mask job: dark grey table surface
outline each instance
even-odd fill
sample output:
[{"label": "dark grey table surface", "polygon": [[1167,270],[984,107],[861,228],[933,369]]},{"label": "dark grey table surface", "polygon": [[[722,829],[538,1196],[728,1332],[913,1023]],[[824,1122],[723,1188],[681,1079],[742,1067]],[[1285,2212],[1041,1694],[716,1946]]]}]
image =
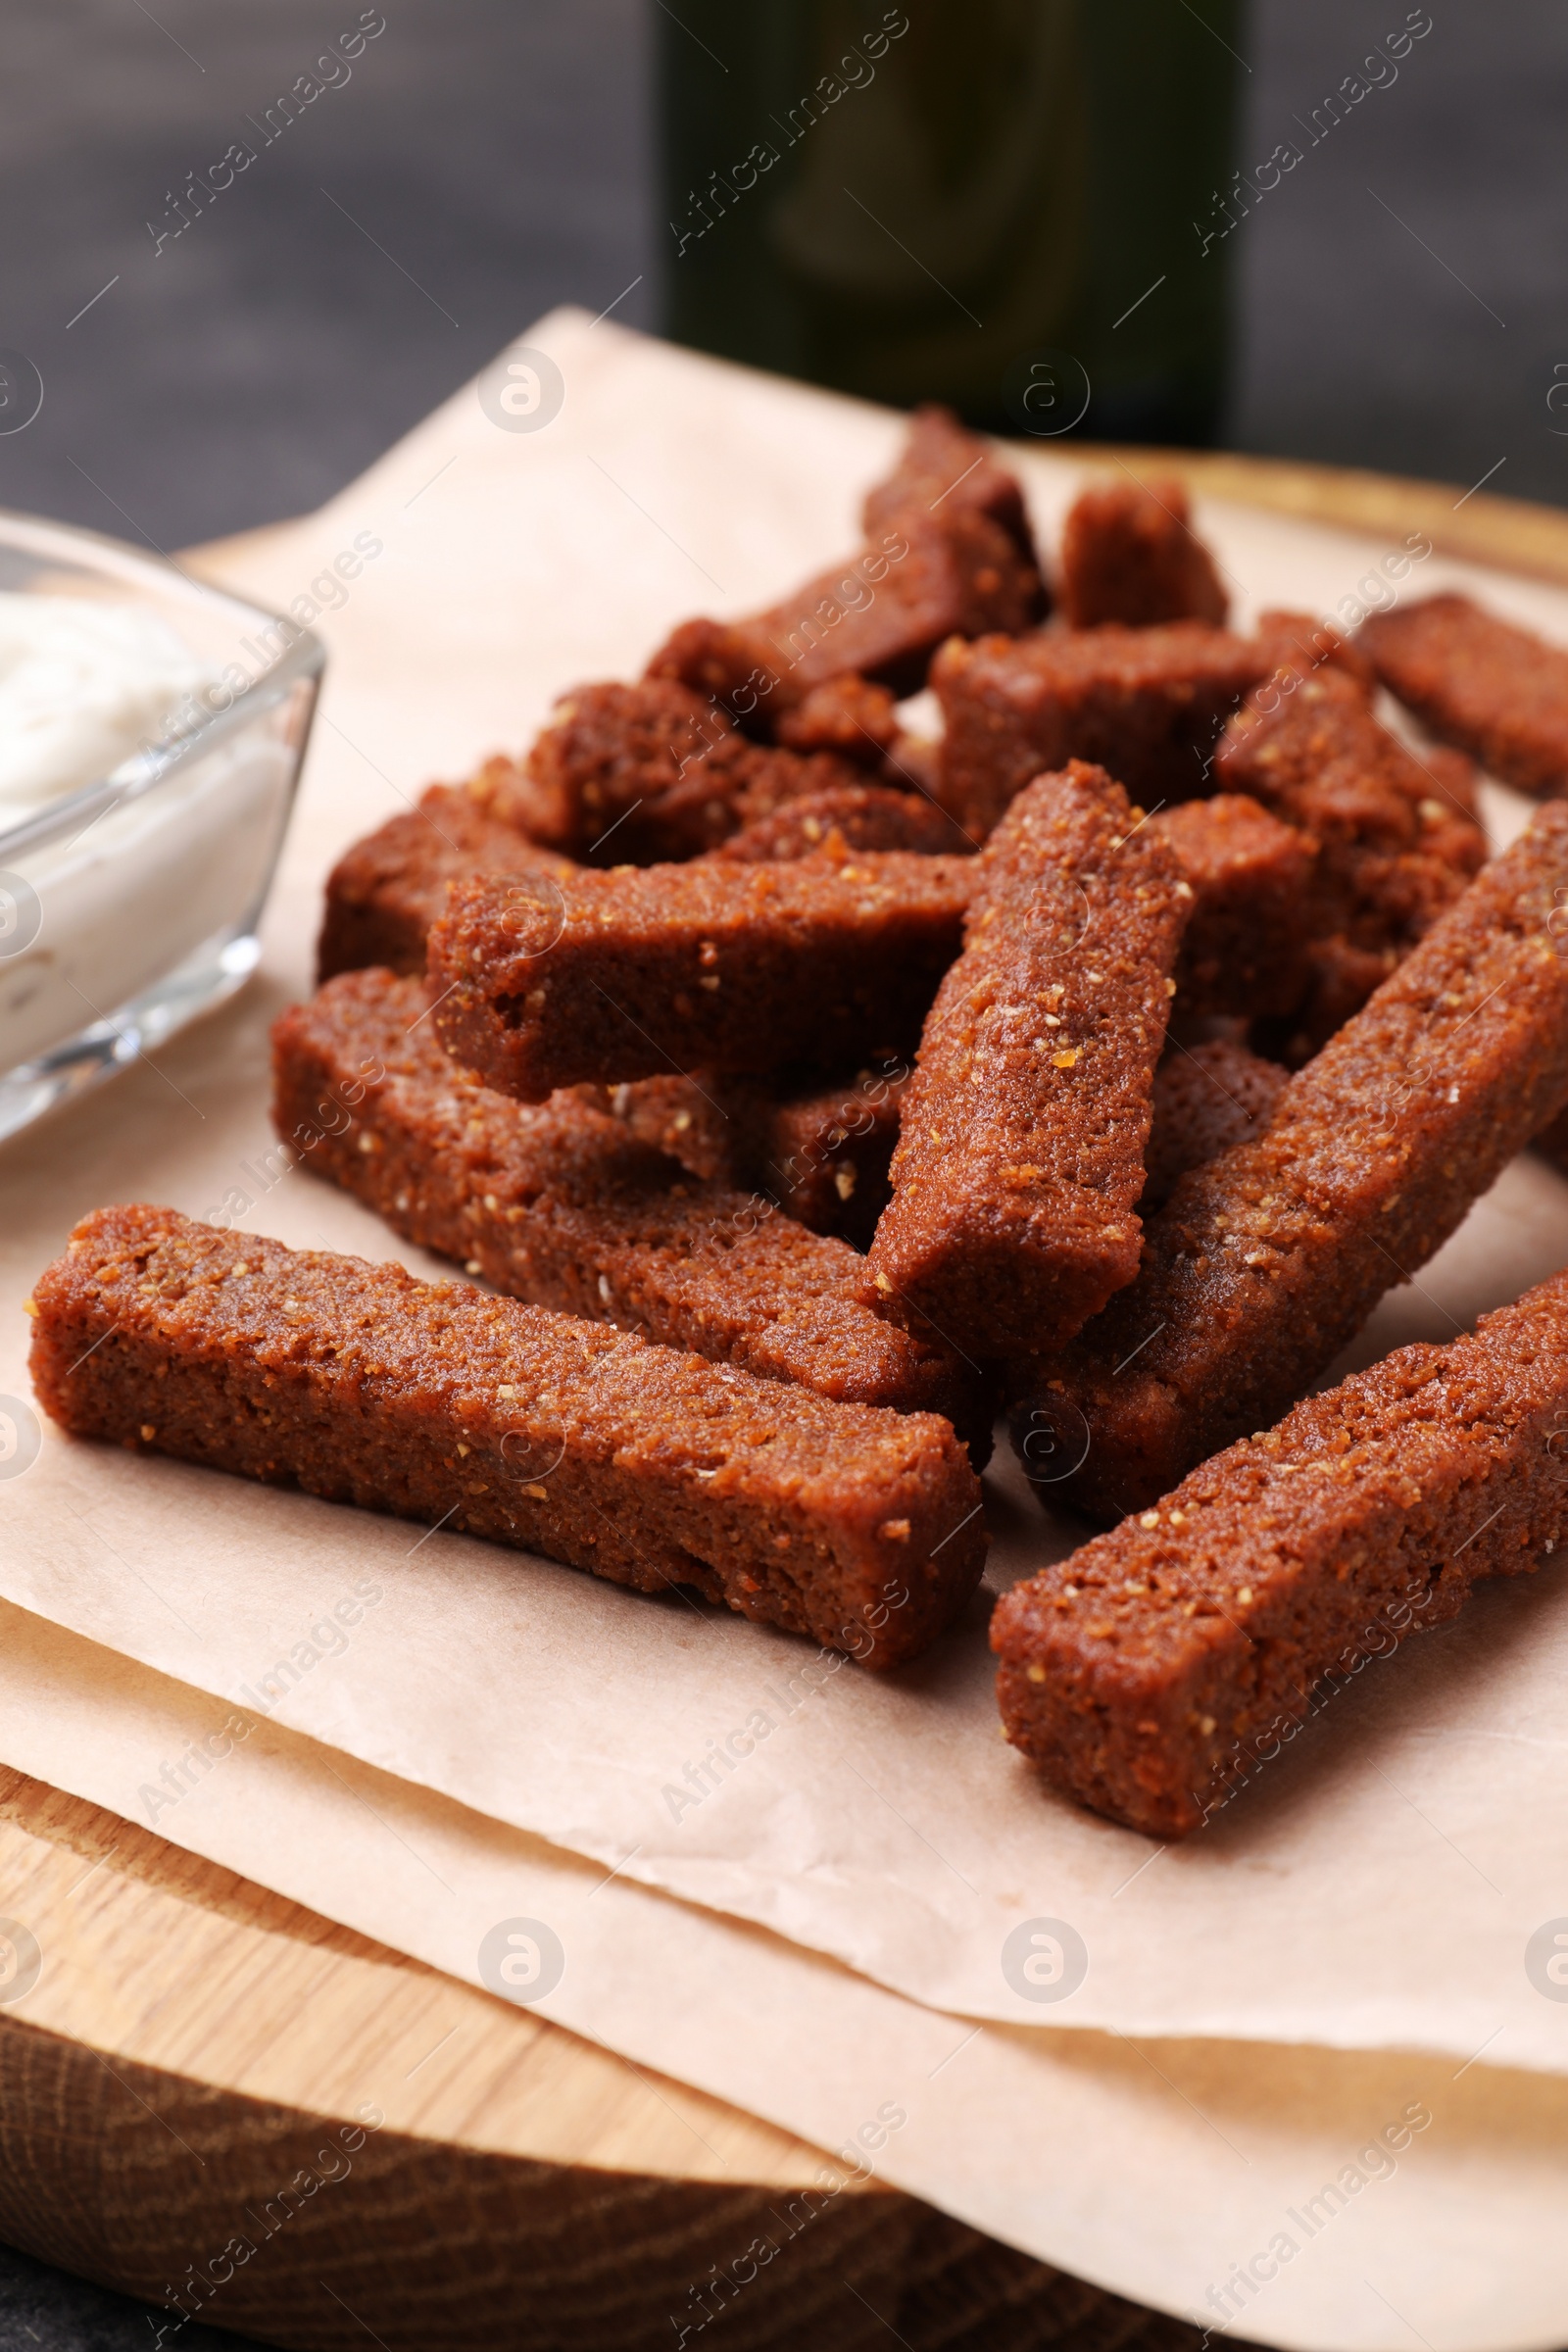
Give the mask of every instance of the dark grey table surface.
[{"label": "dark grey table surface", "polygon": [[[45,379],[45,407],[28,430],[0,438],[0,502],[172,548],[309,510],[348,481],[540,312],[568,298],[625,318],[651,325],[659,226],[650,217],[646,0],[384,0],[388,28],[228,194],[161,251],[152,236],[189,170],[203,170],[359,10],[317,0],[7,0],[0,18],[0,345],[26,352]],[[1366,466],[1568,504],[1568,444],[1545,401],[1559,365],[1568,376],[1567,14],[1550,0],[1512,0],[1505,10],[1431,2],[1432,32],[1241,231],[1242,324],[1226,440],[1242,449]],[[1407,14],[1402,0],[1254,0],[1245,38],[1248,121],[1238,160],[1261,158]],[[158,2324],[147,2308],[0,2249],[0,2352],[146,2352]],[[190,2352],[239,2340],[192,2326],[173,2339]]]}]

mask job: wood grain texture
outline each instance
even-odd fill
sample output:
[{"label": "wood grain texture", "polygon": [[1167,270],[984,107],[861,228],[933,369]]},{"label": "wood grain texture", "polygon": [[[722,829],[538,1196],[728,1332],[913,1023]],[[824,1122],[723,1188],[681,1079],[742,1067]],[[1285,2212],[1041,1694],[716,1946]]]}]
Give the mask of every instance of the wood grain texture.
[{"label": "wood grain texture", "polygon": [[[367,1940],[170,1845],[153,1833],[12,1771],[0,1771],[0,1888],[49,1956],[24,2018],[0,2010],[0,2235],[46,2259],[269,2342],[341,2352],[375,2338],[395,2352],[626,2351],[673,2343],[683,2321],[721,2345],[854,2348],[886,2342],[889,2323],[916,2352],[1054,2344],[1187,2346],[1194,2333],[1014,2253],[903,2194],[870,2185],[810,2206],[801,2194],[829,2159],[788,2133]],[[727,2302],[714,2282],[760,2235],[776,2240],[790,2234],[777,2258]],[[231,2268],[214,2292],[190,2280]]]},{"label": "wood grain texture", "polygon": [[[901,2339],[912,2352],[1192,2351],[1197,2333],[1026,2258],[901,2193],[874,2185],[837,2197],[725,2307],[712,2281],[829,2159],[788,2133],[328,1923],[96,1807],[0,1768],[0,1911],[26,1921],[51,1957],[23,2018],[0,2006],[0,2237],[161,2305],[178,2296],[217,2326],[312,2352],[428,2351],[628,2352],[676,2342],[681,2321],[709,2318],[692,2343],[852,2352]],[[1177,471],[1198,491],[1379,535],[1425,529],[1444,553],[1568,583],[1568,514],[1444,486],[1251,458],[1073,445],[1063,458]],[[255,2247],[215,2294],[198,2299],[187,2281],[237,2238]],[[187,557],[190,570],[237,577],[259,532]],[[368,2109],[385,2120],[350,2148]]]}]

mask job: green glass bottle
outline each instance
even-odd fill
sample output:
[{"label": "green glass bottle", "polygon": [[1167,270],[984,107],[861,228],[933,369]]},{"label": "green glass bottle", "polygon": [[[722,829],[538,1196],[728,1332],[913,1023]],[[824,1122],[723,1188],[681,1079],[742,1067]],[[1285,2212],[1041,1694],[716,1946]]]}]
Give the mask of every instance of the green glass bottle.
[{"label": "green glass bottle", "polygon": [[656,10],[664,331],[686,344],[903,407],[935,397],[987,428],[1198,445],[1215,437],[1228,358],[1230,228],[1247,205],[1224,202],[1234,136],[1242,0],[909,0],[906,8],[860,0],[660,0]]}]

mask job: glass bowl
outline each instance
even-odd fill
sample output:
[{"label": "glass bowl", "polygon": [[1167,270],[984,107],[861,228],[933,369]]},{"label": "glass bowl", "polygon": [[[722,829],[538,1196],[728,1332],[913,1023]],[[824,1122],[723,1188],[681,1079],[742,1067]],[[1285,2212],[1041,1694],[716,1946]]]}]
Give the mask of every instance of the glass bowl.
[{"label": "glass bowl", "polygon": [[163,623],[190,652],[203,676],[190,690],[169,690],[170,708],[146,727],[131,757],[20,818],[0,813],[0,1139],[154,1048],[239,988],[259,960],[258,924],[290,811],[325,658],[320,642],[297,623],[199,582],[167,562],[94,533],[0,511],[0,591],[131,607]]}]

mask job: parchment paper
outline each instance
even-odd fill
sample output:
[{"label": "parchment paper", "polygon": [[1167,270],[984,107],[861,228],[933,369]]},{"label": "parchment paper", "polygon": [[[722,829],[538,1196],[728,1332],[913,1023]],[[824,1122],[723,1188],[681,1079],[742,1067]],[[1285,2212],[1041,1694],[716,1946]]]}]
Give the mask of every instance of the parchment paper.
[{"label": "parchment paper", "polygon": [[[997,1736],[981,1606],[934,1657],[882,1681],[679,1599],[652,1602],[499,1550],[171,1464],[73,1446],[45,1430],[39,1460],[1,1488],[0,1592],[58,1623],[580,1854],[836,1957],[898,1990],[984,2018],[1039,2020],[1003,1970],[1005,1937],[1034,1918],[1065,1920],[1085,1941],[1087,1976],[1048,2012],[1051,2026],[1433,2050],[1552,2072],[1568,2068],[1568,2013],[1525,1975],[1528,1939],[1568,1904],[1561,1869],[1568,1598],[1558,1570],[1478,1599],[1456,1626],[1367,1671],[1201,1838],[1166,1851],[1048,1796]],[[266,1122],[265,1025],[281,1002],[306,988],[322,873],[337,848],[441,774],[528,737],[555,693],[585,677],[633,673],[669,624],[695,609],[743,610],[854,543],[854,507],[900,438],[889,416],[556,314],[524,337],[562,368],[565,405],[537,432],[501,430],[470,386],[318,516],[231,551],[235,584],[286,605],[363,529],[384,546],[321,624],[334,660],[306,789],[270,915],[264,977],[233,1007],[6,1152],[0,1389],[24,1397],[23,1296],[78,1214],[105,1200],[153,1199],[283,1238],[436,1267],[277,1153]],[[1356,1360],[1411,1336],[1443,1337],[1568,1256],[1568,1186],[1522,1160],[1430,1270],[1386,1302]],[[1218,505],[1200,515],[1239,587],[1240,616],[1267,602],[1333,610],[1391,551],[1340,534]],[[1003,1467],[994,1480],[995,1587],[1081,1539],[1082,1529],[1045,1517]],[[1568,641],[1568,595],[1428,559],[1410,576],[1419,591],[1457,581]],[[1071,467],[1024,453],[1047,542],[1073,488]],[[362,1581],[380,1593],[340,1644],[329,1611]],[[712,1746],[750,1724],[755,1748],[725,1771]]]},{"label": "parchment paper", "polygon": [[[1555,2079],[1407,2053],[1361,2054],[971,2026],[895,1996],[795,1945],[604,1875],[598,1868],[268,1723],[193,1781],[161,1827],[178,1843],[473,1984],[485,1933],[510,1918],[543,1922],[561,1940],[564,1971],[539,2011],[665,2075],[740,2102],[828,2150],[824,2186],[873,2173],[1039,2256],[1121,2293],[1252,2340],[1324,2352],[1545,2352],[1568,2333],[1568,2240],[1559,2225],[1568,2179],[1568,2086]],[[211,1737],[221,1750],[225,1705],[0,1602],[0,1750],[5,1761],[134,1818],[138,1784]],[[372,2092],[396,2129],[420,2129],[403,2053],[392,2047]],[[785,2188],[778,2197],[778,2258],[809,2225],[805,2201]],[[43,1969],[80,1965],[74,1950],[48,1948]]]}]

